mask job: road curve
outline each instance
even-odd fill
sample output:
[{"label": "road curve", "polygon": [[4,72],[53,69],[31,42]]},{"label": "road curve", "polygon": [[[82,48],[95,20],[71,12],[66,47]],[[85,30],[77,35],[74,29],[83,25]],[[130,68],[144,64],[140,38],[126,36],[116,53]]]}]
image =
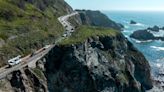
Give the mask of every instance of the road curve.
[{"label": "road curve", "polygon": [[[73,13],[63,16],[62,16],[58,18],[59,22],[63,25],[63,28],[64,26],[66,30],[64,34],[63,33],[63,37],[69,36],[71,35],[71,33],[75,31],[75,29],[68,20],[69,18],[70,17],[76,15],[78,15],[78,12],[73,12]],[[64,35],[65,35],[66,36],[64,36]]]}]

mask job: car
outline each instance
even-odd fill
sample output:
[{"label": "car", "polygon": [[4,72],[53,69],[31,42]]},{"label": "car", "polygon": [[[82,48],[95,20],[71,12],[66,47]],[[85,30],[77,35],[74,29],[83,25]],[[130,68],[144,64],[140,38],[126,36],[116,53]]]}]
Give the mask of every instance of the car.
[{"label": "car", "polygon": [[62,36],[62,37],[66,37],[67,35],[65,32]]},{"label": "car", "polygon": [[36,55],[36,52],[31,52],[33,53],[29,56],[32,57]]},{"label": "car", "polygon": [[22,61],[21,56],[22,55],[18,55],[18,56],[9,60],[8,61],[9,67],[13,66],[20,63]]},{"label": "car", "polygon": [[52,45],[45,45],[47,46],[43,47],[43,50],[49,49],[48,48]]}]

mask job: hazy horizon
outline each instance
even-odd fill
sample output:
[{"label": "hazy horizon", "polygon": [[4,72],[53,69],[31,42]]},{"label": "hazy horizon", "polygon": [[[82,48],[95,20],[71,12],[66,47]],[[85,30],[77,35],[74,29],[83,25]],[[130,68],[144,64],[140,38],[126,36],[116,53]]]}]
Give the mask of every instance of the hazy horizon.
[{"label": "hazy horizon", "polygon": [[85,9],[94,10],[109,11],[109,10],[112,11],[164,11],[164,0],[159,0],[153,1],[155,0],[114,0],[116,1],[110,0],[100,0],[102,1],[98,0],[91,1],[85,0],[64,0],[74,8],[72,9]]}]

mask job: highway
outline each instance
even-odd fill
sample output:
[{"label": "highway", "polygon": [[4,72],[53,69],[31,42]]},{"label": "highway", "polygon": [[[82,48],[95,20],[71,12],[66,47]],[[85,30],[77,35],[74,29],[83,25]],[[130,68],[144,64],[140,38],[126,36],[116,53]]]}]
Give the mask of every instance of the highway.
[{"label": "highway", "polygon": [[75,28],[70,24],[72,23],[68,22],[69,17],[76,15],[78,15],[78,12],[74,12],[65,16],[62,16],[58,18],[59,22],[64,26],[66,30],[64,34],[63,33],[63,37],[67,37],[71,35],[71,33],[75,31]]},{"label": "highway", "polygon": [[16,71],[22,69],[22,68],[27,66],[30,65],[35,65],[37,61],[41,59],[53,49],[56,43],[57,43],[59,42],[66,37],[70,36],[73,31],[75,31],[73,26],[67,21],[69,17],[71,17],[78,14],[78,12],[74,12],[70,14],[68,14],[64,16],[59,17],[58,20],[63,26],[66,30],[66,31],[63,35],[63,36],[58,38],[55,42],[55,44],[52,45],[49,45],[49,47],[45,49],[41,48],[40,50],[36,51],[37,52],[36,54],[32,56],[28,55],[28,56],[22,58],[22,62],[16,65],[9,68],[6,67],[8,66],[5,66],[1,68],[0,69],[0,79],[2,79],[6,77],[8,75],[14,71]]}]

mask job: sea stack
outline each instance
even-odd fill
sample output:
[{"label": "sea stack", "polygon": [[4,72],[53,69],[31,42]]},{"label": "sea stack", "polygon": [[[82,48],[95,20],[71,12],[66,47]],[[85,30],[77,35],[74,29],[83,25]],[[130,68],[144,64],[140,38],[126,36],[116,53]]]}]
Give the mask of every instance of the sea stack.
[{"label": "sea stack", "polygon": [[138,23],[133,20],[132,21],[131,19],[130,24],[136,24]]}]

